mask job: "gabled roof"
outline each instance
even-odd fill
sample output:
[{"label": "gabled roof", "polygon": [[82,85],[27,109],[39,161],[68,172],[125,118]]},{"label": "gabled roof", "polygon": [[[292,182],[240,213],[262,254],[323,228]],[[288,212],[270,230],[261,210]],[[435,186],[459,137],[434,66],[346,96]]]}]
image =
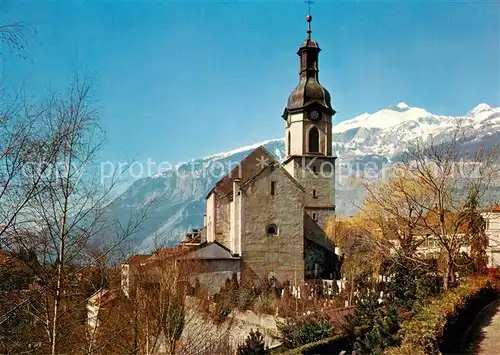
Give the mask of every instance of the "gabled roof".
[{"label": "gabled roof", "polygon": [[305,188],[279,163],[276,163],[264,168],[258,172],[253,176],[246,181],[241,185],[242,188],[246,185],[260,176],[266,169],[267,168],[274,169],[278,169],[282,171],[286,177],[288,177],[296,186],[297,187],[303,191],[305,191]]},{"label": "gabled roof", "polygon": [[233,183],[235,179],[240,179],[241,184],[243,184],[263,170],[272,164],[279,164],[270,153],[262,146],[260,146],[253,151],[248,155],[230,172],[217,182],[213,189],[208,193],[207,198],[213,193],[217,194],[219,196],[224,196],[232,192],[233,188]]},{"label": "gabled roof", "polygon": [[179,259],[190,260],[196,259],[199,260],[211,260],[234,259],[239,259],[239,257],[235,257],[231,254],[230,250],[225,247],[221,244],[216,241],[214,242],[204,244],[197,249],[188,253]]},{"label": "gabled roof", "polygon": [[304,213],[304,229],[308,231],[307,233],[304,233],[304,238],[309,241],[312,242],[326,250],[330,251],[334,251],[334,246],[331,241],[327,238],[325,233],[319,225],[306,213]]},{"label": "gabled roof", "polygon": [[500,213],[500,205],[495,205],[497,206],[493,206],[485,210],[484,212],[496,213]]},{"label": "gabled roof", "polygon": [[312,234],[307,234],[306,236],[305,234],[305,239],[316,244],[324,249],[328,251],[334,251],[334,246],[324,235]]}]

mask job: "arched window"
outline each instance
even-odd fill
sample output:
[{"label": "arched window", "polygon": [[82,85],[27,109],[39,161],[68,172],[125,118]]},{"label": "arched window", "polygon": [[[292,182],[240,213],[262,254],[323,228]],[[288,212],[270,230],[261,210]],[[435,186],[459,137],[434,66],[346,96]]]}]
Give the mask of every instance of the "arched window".
[{"label": "arched window", "polygon": [[278,233],[278,229],[276,225],[275,224],[271,224],[267,226],[266,231],[267,235],[272,236],[276,236]]},{"label": "arched window", "polygon": [[319,133],[318,129],[314,126],[309,130],[308,139],[308,151],[311,153],[319,153]]},{"label": "arched window", "polygon": [[287,147],[288,155],[291,155],[291,134],[292,133],[288,132],[288,138]]}]

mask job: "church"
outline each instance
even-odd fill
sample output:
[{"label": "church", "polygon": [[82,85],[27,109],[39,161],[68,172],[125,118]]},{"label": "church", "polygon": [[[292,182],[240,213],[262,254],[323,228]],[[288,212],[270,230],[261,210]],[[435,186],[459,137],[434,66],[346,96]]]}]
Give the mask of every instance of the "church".
[{"label": "church", "polygon": [[183,258],[204,261],[205,276],[217,274],[226,277],[235,271],[243,281],[268,280],[281,284],[286,281],[296,285],[302,284],[308,278],[339,279],[339,260],[334,254],[334,248],[326,236],[327,223],[335,216],[335,157],[332,152],[332,121],[335,111],[332,107],[330,94],[319,82],[318,56],[321,50],[317,42],[311,38],[311,17],[307,15],[308,27],[307,36],[298,49],[300,68],[298,85],[290,94],[282,116],[285,128],[286,159],[280,164],[264,147],[257,148],[247,156],[230,172],[215,184],[206,197],[206,213],[203,226],[195,235],[189,234],[184,244],[199,245]]}]

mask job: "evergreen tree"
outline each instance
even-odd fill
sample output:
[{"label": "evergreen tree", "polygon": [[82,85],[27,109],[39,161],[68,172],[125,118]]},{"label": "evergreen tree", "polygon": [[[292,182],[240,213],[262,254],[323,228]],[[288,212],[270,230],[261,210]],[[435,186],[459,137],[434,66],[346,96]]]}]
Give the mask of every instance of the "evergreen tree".
[{"label": "evergreen tree", "polygon": [[392,306],[399,307],[403,307],[406,309],[410,309],[414,308],[415,304],[419,302],[424,301],[428,298],[439,293],[442,288],[442,283],[439,277],[433,273],[431,265],[423,265],[404,258],[400,258],[395,261],[388,271],[391,276],[391,282],[388,283],[387,288],[388,301]]},{"label": "evergreen tree", "polygon": [[355,342],[356,340],[365,330],[373,325],[373,320],[379,306],[377,294],[375,292],[365,288],[363,292],[359,297],[353,314],[346,316],[344,323],[342,326],[343,333],[347,336],[351,344]]},{"label": "evergreen tree", "polygon": [[233,272],[230,283],[230,288],[234,291],[238,290],[239,286],[238,277],[236,273],[234,272]]},{"label": "evergreen tree", "polygon": [[256,331],[251,330],[250,334],[248,336],[245,341],[245,343],[239,346],[237,351],[237,355],[266,355],[270,354],[269,349],[265,347],[265,344],[263,336],[258,330]]},{"label": "evergreen tree", "polygon": [[374,322],[371,331],[366,334],[363,339],[359,338],[355,341],[354,348],[356,354],[363,355],[373,355],[371,354],[379,355],[383,354],[385,349],[388,347],[393,346],[398,344],[400,340],[397,333],[399,329],[398,316],[397,311],[393,308],[389,310],[381,310],[374,318]]},{"label": "evergreen tree", "polygon": [[467,230],[470,240],[470,255],[474,268],[474,272],[483,273],[487,270],[488,258],[486,253],[486,249],[488,246],[488,238],[486,234],[486,222],[478,210],[479,204],[478,198],[476,194],[470,192],[467,202],[465,211],[463,217],[465,220]]}]

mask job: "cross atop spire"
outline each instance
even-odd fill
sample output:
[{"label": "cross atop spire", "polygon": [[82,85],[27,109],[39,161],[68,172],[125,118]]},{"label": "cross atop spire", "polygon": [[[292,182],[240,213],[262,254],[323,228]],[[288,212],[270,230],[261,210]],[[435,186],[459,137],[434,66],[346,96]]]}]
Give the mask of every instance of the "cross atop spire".
[{"label": "cross atop spire", "polygon": [[311,5],[316,1],[312,0],[305,0],[304,2],[308,4],[308,15],[306,16],[306,20],[308,23],[308,31],[307,29],[308,38],[311,39],[311,32],[312,34],[311,25],[312,18],[311,11]]},{"label": "cross atop spire", "polygon": [[308,14],[311,14],[311,5],[315,3],[315,1],[313,0],[305,0],[304,2],[308,4]]}]

